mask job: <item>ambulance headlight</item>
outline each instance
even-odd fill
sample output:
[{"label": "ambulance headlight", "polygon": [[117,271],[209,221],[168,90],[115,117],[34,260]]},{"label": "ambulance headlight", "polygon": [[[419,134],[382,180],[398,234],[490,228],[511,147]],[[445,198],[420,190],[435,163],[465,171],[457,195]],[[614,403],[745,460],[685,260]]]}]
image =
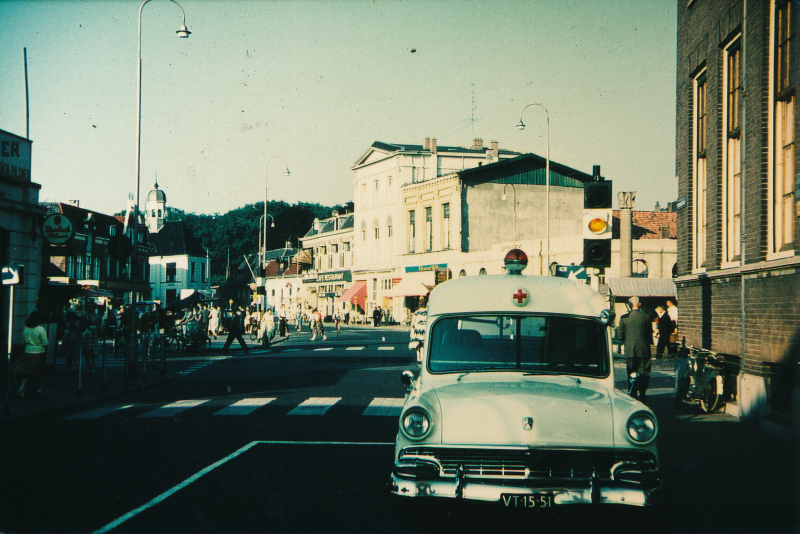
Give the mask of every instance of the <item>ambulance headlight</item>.
[{"label": "ambulance headlight", "polygon": [[426,412],[420,408],[412,408],[405,413],[401,420],[401,427],[404,433],[411,439],[421,439],[425,437],[430,430],[431,426],[430,418]]}]

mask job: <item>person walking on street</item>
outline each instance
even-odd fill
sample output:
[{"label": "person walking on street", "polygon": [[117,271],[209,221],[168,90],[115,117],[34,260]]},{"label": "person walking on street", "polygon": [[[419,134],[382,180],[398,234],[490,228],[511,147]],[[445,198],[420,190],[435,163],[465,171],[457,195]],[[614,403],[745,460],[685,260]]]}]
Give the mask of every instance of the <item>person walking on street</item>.
[{"label": "person walking on street", "polygon": [[220,308],[221,307],[217,306],[210,309],[208,330],[209,335],[213,335],[214,339],[217,340],[218,333],[220,321]]},{"label": "person walking on street", "polygon": [[655,308],[658,315],[657,324],[657,332],[656,359],[661,359],[665,349],[669,357],[670,337],[674,329],[674,325],[667,312],[660,306]]},{"label": "person walking on street", "polygon": [[243,350],[244,354],[248,354],[249,350],[242,336],[244,332],[244,322],[243,311],[241,307],[238,308],[231,320],[228,330],[228,335],[221,352],[227,353],[230,346],[235,338]]},{"label": "person walking on street", "polygon": [[373,314],[373,319],[374,327],[378,327],[380,324],[382,313],[380,308],[379,306],[374,309]]},{"label": "person walking on street", "polygon": [[279,325],[280,337],[288,337],[288,328],[286,312],[285,306],[282,303],[279,313]]},{"label": "person walking on street", "polygon": [[416,355],[416,360],[418,364],[422,361],[424,338],[426,329],[427,313],[427,295],[420,298],[419,307],[412,315],[409,348],[415,351]]},{"label": "person walking on street", "polygon": [[323,341],[327,340],[327,336],[325,334],[323,319],[321,313],[318,309],[314,308],[312,314],[313,327],[312,330],[313,334],[311,338],[312,342],[316,337],[318,335],[322,335]]},{"label": "person walking on street", "polygon": [[259,338],[261,341],[261,347],[268,348],[270,344],[269,341],[274,329],[274,316],[271,309],[269,307],[262,316],[259,326]]},{"label": "person walking on street", "polygon": [[43,396],[42,389],[46,363],[46,352],[48,341],[45,329],[40,325],[39,312],[35,310],[26,320],[23,332],[23,339],[25,343],[25,351],[24,356],[17,360],[12,367],[12,374],[21,377],[21,384],[18,391],[19,396],[24,397],[26,385],[29,379],[38,379],[37,395]]},{"label": "person walking on street", "polygon": [[649,384],[651,369],[651,355],[652,323],[649,316],[640,309],[641,304],[638,297],[634,296],[629,301],[632,311],[621,318],[617,332],[617,336],[624,341],[624,350],[626,362],[626,366],[630,387],[629,394],[642,402],[646,402],[646,394]]}]

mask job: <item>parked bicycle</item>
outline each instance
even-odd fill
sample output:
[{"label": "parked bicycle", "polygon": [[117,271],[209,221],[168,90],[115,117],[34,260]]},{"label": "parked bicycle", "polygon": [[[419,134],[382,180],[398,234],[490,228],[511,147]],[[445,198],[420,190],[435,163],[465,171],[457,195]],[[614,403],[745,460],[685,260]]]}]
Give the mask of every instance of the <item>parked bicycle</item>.
[{"label": "parked bicycle", "polygon": [[685,339],[678,351],[676,362],[676,407],[684,401],[693,403],[697,401],[704,412],[711,412],[722,408],[726,403],[723,395],[724,387],[724,366],[715,353],[709,350],[685,345]]}]

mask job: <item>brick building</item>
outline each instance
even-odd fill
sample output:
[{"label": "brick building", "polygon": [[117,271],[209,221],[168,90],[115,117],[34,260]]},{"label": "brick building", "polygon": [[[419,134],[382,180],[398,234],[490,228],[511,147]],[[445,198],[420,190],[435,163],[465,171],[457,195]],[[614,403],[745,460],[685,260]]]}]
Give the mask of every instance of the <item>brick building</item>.
[{"label": "brick building", "polygon": [[782,0],[678,0],[676,110],[676,170],[679,181],[677,288],[680,312],[679,326],[688,343],[725,354],[726,360],[737,364],[726,382],[726,390],[733,398],[730,408],[744,418],[767,416],[760,419],[797,426],[799,406],[796,388],[800,343],[800,228],[798,218],[797,138],[798,40],[798,4]]}]

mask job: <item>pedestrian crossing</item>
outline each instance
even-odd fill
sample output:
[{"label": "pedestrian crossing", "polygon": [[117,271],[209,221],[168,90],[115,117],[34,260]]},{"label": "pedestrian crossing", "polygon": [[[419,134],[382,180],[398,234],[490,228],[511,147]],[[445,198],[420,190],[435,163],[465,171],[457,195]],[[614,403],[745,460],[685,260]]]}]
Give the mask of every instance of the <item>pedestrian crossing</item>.
[{"label": "pedestrian crossing", "polygon": [[181,400],[157,406],[152,404],[133,404],[111,405],[93,409],[65,417],[64,420],[86,420],[106,418],[119,415],[134,418],[173,418],[203,411],[205,415],[222,416],[245,416],[250,415],[267,406],[274,406],[288,416],[325,416],[335,406],[344,406],[355,409],[361,416],[372,417],[399,417],[404,403],[404,398],[371,398],[367,404],[366,399],[343,401],[343,397],[309,397],[296,404],[276,397],[249,397],[236,400],[224,399],[193,399]]}]

